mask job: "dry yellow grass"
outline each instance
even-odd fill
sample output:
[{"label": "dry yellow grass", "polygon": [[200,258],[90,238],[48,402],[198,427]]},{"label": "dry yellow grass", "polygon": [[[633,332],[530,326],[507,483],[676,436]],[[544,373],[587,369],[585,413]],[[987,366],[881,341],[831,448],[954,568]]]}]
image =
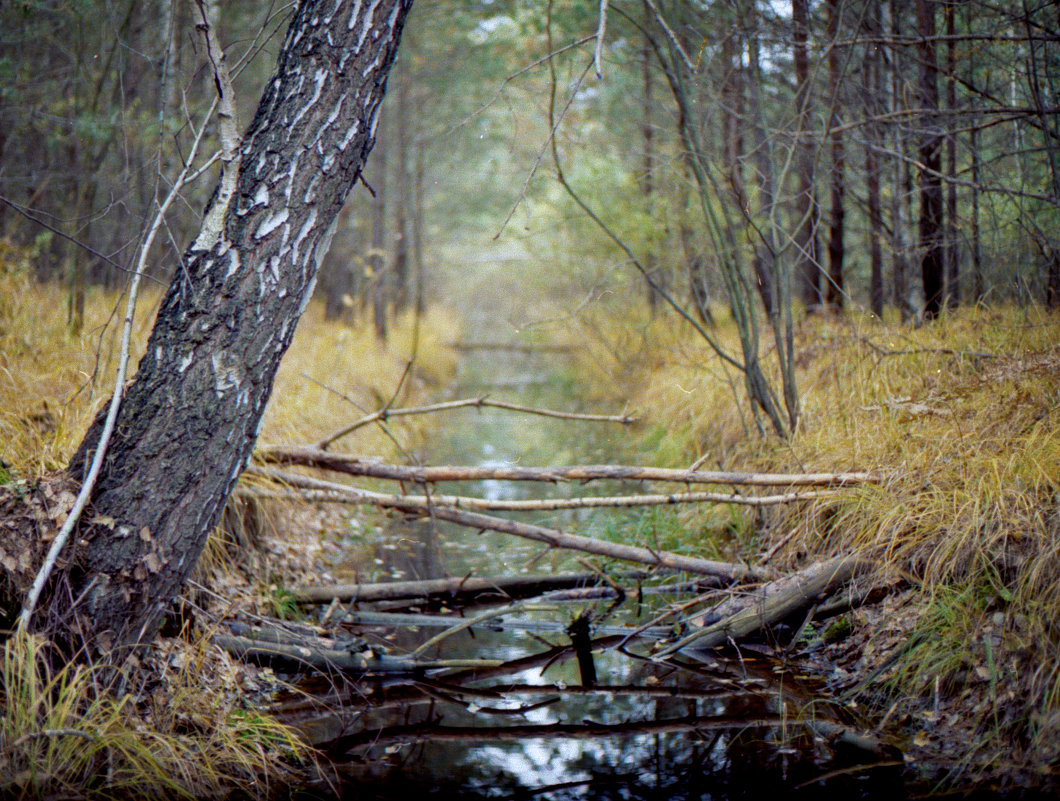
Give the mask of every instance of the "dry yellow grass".
[{"label": "dry yellow grass", "polygon": [[[766,537],[798,532],[774,561],[793,565],[798,559],[858,551],[878,561],[882,575],[905,577],[913,587],[904,622],[912,645],[885,676],[890,693],[931,696],[940,685],[944,696],[977,699],[973,715],[983,754],[1006,752],[1006,759],[1036,768],[1053,760],[1060,734],[1060,636],[1055,623],[1060,614],[1060,316],[1037,308],[964,308],[918,329],[854,314],[842,318],[814,317],[800,323],[796,346],[802,415],[799,429],[789,442],[755,432],[739,375],[721,363],[688,327],[661,320],[616,324],[604,316],[583,319],[575,340],[586,345],[577,367],[603,397],[629,402],[644,415],[649,450],[656,461],[683,466],[706,454],[709,465],[780,472],[870,470],[883,476],[880,486],[848,491],[839,498],[784,512],[763,530]],[[729,323],[722,320],[717,333],[727,344],[736,342]],[[763,342],[764,359],[770,359],[769,343]]]}]

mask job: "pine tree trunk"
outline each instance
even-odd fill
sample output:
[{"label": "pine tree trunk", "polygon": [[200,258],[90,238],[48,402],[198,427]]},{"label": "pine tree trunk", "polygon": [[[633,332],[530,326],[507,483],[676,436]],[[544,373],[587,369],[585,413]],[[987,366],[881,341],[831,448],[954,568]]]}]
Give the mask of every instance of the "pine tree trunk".
[{"label": "pine tree trunk", "polygon": [[[831,130],[829,138],[832,160],[830,182],[830,225],[828,249],[829,253],[829,268],[826,298],[829,308],[838,313],[843,307],[844,285],[845,169],[845,155],[843,134],[838,128],[839,120],[837,111],[840,101],[840,52],[835,46],[829,50],[828,61],[829,82],[831,91]],[[834,43],[837,39],[840,13],[838,0],[828,0],[828,39]]]},{"label": "pine tree trunk", "polygon": [[797,183],[794,201],[796,268],[801,298],[806,309],[811,311],[817,309],[821,303],[819,248],[817,229],[819,222],[819,211],[814,181],[814,144],[804,132],[809,120],[810,94],[810,79],[807,43],[809,30],[808,0],[792,0],[793,52],[795,75],[797,89],[795,98],[797,127],[800,131],[794,163]]},{"label": "pine tree trunk", "polygon": [[938,116],[939,97],[935,34],[935,0],[916,0],[916,14],[918,30],[920,67],[919,98],[923,117],[919,156],[921,166],[919,179],[920,201],[919,234],[919,249],[924,298],[924,316],[929,319],[936,316],[942,308],[944,269],[943,224],[943,196],[940,175],[943,138],[940,134]]},{"label": "pine tree trunk", "polygon": [[[101,642],[130,643],[150,638],[195,563],[253,447],[279,362],[308,302],[337,217],[372,147],[376,118],[411,0],[379,0],[373,3],[302,0],[281,48],[278,68],[241,143],[235,191],[225,205],[221,192],[215,205],[224,215],[207,214],[203,229],[165,295],[136,379],[127,392],[93,498],[93,516],[78,533],[77,572],[70,575],[75,608],[53,600],[51,620]],[[80,478],[99,440],[101,420],[96,420],[69,467]]]}]

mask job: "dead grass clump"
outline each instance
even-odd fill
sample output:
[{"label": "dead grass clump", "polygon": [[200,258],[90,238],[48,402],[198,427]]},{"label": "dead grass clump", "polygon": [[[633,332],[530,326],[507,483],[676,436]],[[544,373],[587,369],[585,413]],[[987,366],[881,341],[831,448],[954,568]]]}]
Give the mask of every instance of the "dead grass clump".
[{"label": "dead grass clump", "polygon": [[[33,635],[17,634],[6,640],[0,653],[0,694],[0,791],[6,796],[82,798],[119,798],[130,797],[189,798],[224,797],[236,791],[255,797],[267,797],[271,786],[280,786],[294,775],[287,766],[310,756],[293,731],[254,710],[234,692],[238,674],[209,662],[202,644],[195,648],[166,649],[165,643],[145,658],[154,663],[153,689],[141,687],[140,702],[135,694],[115,695],[108,688],[115,681],[113,669],[76,663],[55,665],[46,645]],[[124,680],[143,678],[146,673],[136,665],[127,665]],[[202,672],[225,672],[229,681],[203,682]]]}]

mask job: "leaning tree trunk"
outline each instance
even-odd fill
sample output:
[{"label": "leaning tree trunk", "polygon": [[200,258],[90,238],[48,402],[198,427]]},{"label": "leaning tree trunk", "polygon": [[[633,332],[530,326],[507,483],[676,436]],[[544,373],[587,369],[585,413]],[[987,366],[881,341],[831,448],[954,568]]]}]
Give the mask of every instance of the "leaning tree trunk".
[{"label": "leaning tree trunk", "polygon": [[[150,637],[193,566],[253,448],[278,365],[311,294],[337,218],[373,144],[375,122],[411,0],[378,0],[368,3],[345,0],[301,0],[283,44],[277,70],[237,151],[234,190],[226,195],[224,181],[195,244],[188,251],[164,299],[135,381],[128,390],[92,501],[94,519],[80,530],[76,574],[71,574],[75,609],[53,600],[53,606],[78,632],[118,643],[131,643]],[[81,476],[98,442],[102,420],[96,420],[70,465],[71,473]]]}]

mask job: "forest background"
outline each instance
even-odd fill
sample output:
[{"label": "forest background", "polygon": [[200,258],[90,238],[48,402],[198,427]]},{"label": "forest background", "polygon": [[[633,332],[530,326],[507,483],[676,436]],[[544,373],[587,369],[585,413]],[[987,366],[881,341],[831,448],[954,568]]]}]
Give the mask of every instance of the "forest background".
[{"label": "forest background", "polygon": [[[992,455],[1011,468],[987,488],[966,454],[946,455],[821,440],[833,412],[858,429],[865,413],[894,412],[896,438],[914,418],[925,442],[949,436],[930,424],[982,422],[999,413],[981,395],[1009,401],[1013,436],[1034,436],[1046,455],[1056,445],[1047,405],[1055,406],[1054,309],[1060,302],[1060,121],[1058,99],[1060,22],[1054,4],[961,2],[601,3],[455,2],[419,3],[409,20],[364,180],[344,212],[316,290],[328,319],[370,327],[384,345],[407,318],[444,308],[470,333],[578,342],[590,349],[579,370],[597,397],[639,401],[654,409],[648,437],[659,461],[703,456],[761,466],[781,458],[828,469],[898,467],[909,486],[942,487],[932,508],[921,491],[908,516],[887,531],[887,556],[904,555],[917,581],[984,582],[973,622],[1015,602],[1013,640],[1049,643],[1056,639],[1043,604],[1055,598],[1056,460],[1026,455],[1025,443],[1000,439]],[[0,235],[37,281],[62,286],[66,327],[73,338],[98,333],[85,325],[86,298],[122,286],[145,225],[187,152],[213,94],[213,76],[189,4],[128,2],[10,3],[0,10]],[[288,19],[287,6],[249,2],[205,4],[229,56],[244,115],[262,92]],[[200,225],[215,166],[183,191],[148,259],[150,276],[165,284]],[[1039,750],[1052,730],[1059,678],[1054,669],[1021,674],[1034,691],[1012,725]],[[857,407],[817,397],[822,383],[842,384],[850,375],[798,373],[822,358],[854,362],[858,381],[876,369],[884,376]],[[656,384],[691,385],[714,383],[736,398],[733,415],[707,420],[710,404],[661,400]],[[1002,353],[1046,382],[1029,390],[999,366],[968,408],[956,415],[950,405],[972,393],[962,381]],[[1033,567],[999,562],[994,546],[1025,525],[1049,540]],[[865,500],[860,520],[850,508],[828,518],[827,531],[846,521],[852,542],[880,523],[893,496]],[[913,683],[968,667],[927,662]],[[968,534],[940,551],[937,541],[959,522]],[[960,476],[931,471],[955,458],[964,460]],[[822,524],[807,514],[803,535],[820,539]],[[41,467],[56,468],[70,455],[59,449]],[[916,360],[905,372],[889,366],[905,355]],[[968,632],[951,628],[947,646]]]}]

